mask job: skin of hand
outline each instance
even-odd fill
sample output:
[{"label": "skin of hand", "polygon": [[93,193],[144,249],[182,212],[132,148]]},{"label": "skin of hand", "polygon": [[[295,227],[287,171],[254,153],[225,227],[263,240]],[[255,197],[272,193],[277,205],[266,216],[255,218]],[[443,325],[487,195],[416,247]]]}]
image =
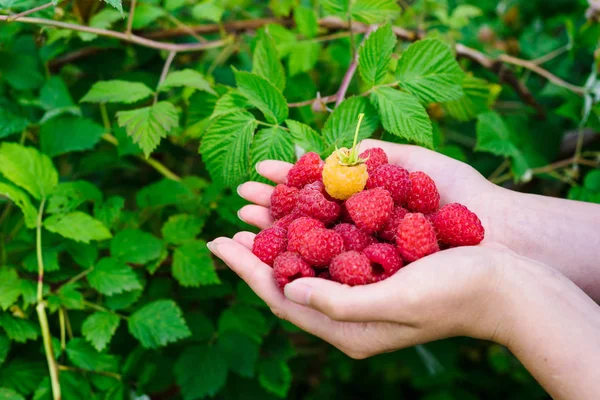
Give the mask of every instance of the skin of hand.
[{"label": "skin of hand", "polygon": [[[595,384],[600,378],[596,368],[589,361],[600,357],[600,349],[596,339],[600,329],[600,318],[597,305],[561,274],[542,264],[518,255],[506,247],[502,240],[506,236],[495,222],[494,214],[503,203],[503,190],[488,182],[469,166],[421,148],[367,140],[363,145],[384,147],[392,163],[401,164],[411,171],[422,170],[435,179],[442,197],[442,204],[460,202],[479,215],[486,230],[486,238],[480,246],[455,248],[436,253],[410,264],[385,281],[365,286],[350,287],[326,280],[311,278],[299,279],[286,286],[284,295],[274,281],[271,268],[256,258],[250,251],[255,235],[249,232],[239,232],[233,239],[219,238],[209,244],[209,249],[240,276],[269,306],[276,315],[325,340],[352,357],[361,358],[451,336],[468,336],[496,341],[509,347],[555,399],[597,399]],[[240,218],[262,229],[272,224],[268,209],[272,186],[249,181],[239,188],[240,195],[255,204],[240,209]],[[261,174],[276,183],[283,182],[291,165],[276,161],[265,161],[257,167]],[[589,365],[589,369],[577,368],[578,365]],[[563,364],[569,365],[569,369],[562,369]]]}]

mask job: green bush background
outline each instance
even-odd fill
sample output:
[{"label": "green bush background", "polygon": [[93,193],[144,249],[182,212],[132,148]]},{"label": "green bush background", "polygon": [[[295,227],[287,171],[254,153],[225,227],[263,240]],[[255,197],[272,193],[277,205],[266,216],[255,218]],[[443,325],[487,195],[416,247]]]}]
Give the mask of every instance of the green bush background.
[{"label": "green bush background", "polygon": [[[38,314],[37,273],[41,260],[44,266],[43,302],[64,399],[196,399],[211,396],[224,399],[482,399],[542,399],[548,396],[505,347],[465,338],[449,339],[362,360],[352,360],[329,345],[276,318],[251,290],[205,249],[206,240],[252,228],[239,221],[235,212],[245,203],[235,194],[235,185],[255,176],[251,165],[264,158],[295,159],[295,146],[325,154],[337,143],[346,141],[360,111],[368,113],[362,135],[398,142],[416,142],[470,164],[493,181],[516,190],[600,203],[598,121],[597,45],[600,32],[593,11],[584,0],[418,1],[361,0],[345,1],[229,1],[147,0],[138,2],[133,22],[134,39],[144,36],[181,45],[208,42],[205,49],[174,54],[110,34],[127,30],[129,2],[74,0],[59,3],[10,23],[0,19],[0,400],[53,398]],[[441,69],[457,82],[432,82],[430,87],[416,88],[400,82],[401,89],[371,89],[380,84],[395,86],[395,66],[411,60],[406,50],[415,32],[446,44],[448,66]],[[381,25],[370,45],[377,59],[388,48],[390,54],[372,83],[363,64],[350,82],[347,97],[375,91],[371,98],[357,96],[343,102],[333,114],[320,102],[299,107],[285,105],[336,94],[367,28],[362,23]],[[34,0],[0,0],[0,16],[12,15],[45,4]],[[394,99],[385,112],[369,103],[383,90]],[[458,54],[459,71],[450,50],[457,42],[468,48]],[[397,45],[387,21],[401,29]],[[60,27],[30,17],[75,24]],[[489,63],[485,66],[468,54],[481,54]],[[401,116],[408,117],[407,130],[398,129]],[[83,32],[81,26],[112,30],[97,32]],[[359,32],[349,35],[348,18]],[[413,58],[428,63],[432,53]]]}]

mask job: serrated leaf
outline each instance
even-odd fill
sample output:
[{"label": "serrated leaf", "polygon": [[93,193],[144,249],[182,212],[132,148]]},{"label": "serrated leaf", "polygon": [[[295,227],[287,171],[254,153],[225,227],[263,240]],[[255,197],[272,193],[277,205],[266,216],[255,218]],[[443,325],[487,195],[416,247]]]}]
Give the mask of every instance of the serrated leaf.
[{"label": "serrated leaf", "polygon": [[[45,271],[50,272],[58,271],[60,267],[58,263],[58,257],[59,251],[55,248],[50,248],[43,245],[42,252],[42,258],[44,265]],[[23,261],[23,265],[24,269],[30,272],[38,272],[37,256],[35,251],[27,255]]]},{"label": "serrated leaf", "polygon": [[128,308],[135,304],[142,296],[143,290],[141,289],[121,293],[106,297],[105,302],[106,307],[112,310],[120,310]]},{"label": "serrated leaf", "polygon": [[165,243],[151,234],[140,230],[127,229],[117,233],[112,240],[110,248],[112,256],[117,258],[122,261],[135,264],[145,264],[161,256]]},{"label": "serrated leaf", "polygon": [[[108,8],[104,8],[93,16],[90,20],[90,27],[102,29],[108,29],[115,23],[123,19],[123,13],[121,3],[121,0],[103,0],[112,5],[118,10],[117,11]],[[91,40],[95,39],[98,36],[91,34]],[[121,8],[116,8],[112,3],[121,6]]]},{"label": "serrated leaf", "polygon": [[270,82],[258,75],[243,71],[234,71],[235,77],[239,92],[248,99],[250,103],[259,109],[265,116],[268,122],[275,124],[279,123],[286,119],[288,115],[288,108],[286,100],[280,91]]},{"label": "serrated leaf", "polygon": [[10,340],[5,334],[1,333],[0,334],[0,366],[3,364],[6,359],[11,348],[11,344]]},{"label": "serrated leaf", "polygon": [[368,24],[389,20],[394,18],[402,11],[395,0],[357,0],[351,3],[350,10],[352,18],[360,22]]},{"label": "serrated leaf", "polygon": [[136,195],[136,203],[139,208],[152,207],[157,207],[178,204],[184,202],[192,196],[193,196],[193,192],[182,183],[168,179],[163,179],[141,189]]},{"label": "serrated leaf", "polygon": [[268,329],[264,316],[256,309],[246,306],[237,305],[223,311],[219,318],[218,325],[219,333],[232,332],[241,332],[247,334],[259,343],[262,341],[262,337],[267,333]]},{"label": "serrated leaf", "polygon": [[42,362],[34,361],[29,361],[22,358],[17,358],[4,366],[0,371],[0,387],[9,388],[14,390],[24,395],[29,395],[34,391],[45,376],[47,376],[48,372],[47,366]]},{"label": "serrated leaf", "polygon": [[309,40],[303,40],[305,41],[300,41],[294,44],[293,48],[290,52],[288,67],[290,76],[294,76],[304,72],[311,71],[315,66],[318,60],[321,47],[320,43]]},{"label": "serrated leaf", "polygon": [[78,181],[66,182],[58,184],[50,197],[48,203],[46,210],[49,213],[66,213],[74,210],[86,201],[92,201],[96,203],[102,201],[103,196],[101,191],[95,186],[89,182],[81,180]]},{"label": "serrated leaf", "polygon": [[[251,165],[254,166],[259,162],[265,160],[279,160],[293,163],[296,158],[293,137],[290,132],[278,127],[261,129],[255,136],[252,144],[251,157]],[[252,174],[254,180],[260,179],[260,175],[255,170]]]},{"label": "serrated leaf", "polygon": [[0,400],[24,400],[26,399],[17,392],[11,389],[5,388],[0,388]]},{"label": "serrated leaf", "polygon": [[70,115],[64,115],[45,122],[40,129],[40,146],[42,151],[46,154],[52,157],[69,152],[82,151],[91,149],[100,141],[105,129],[91,120]]},{"label": "serrated leaf", "polygon": [[272,38],[275,45],[280,58],[288,56],[292,50],[295,50],[295,46],[297,42],[296,34],[292,32],[284,27],[278,24],[269,24],[264,27]]},{"label": "serrated leaf", "polygon": [[236,90],[233,89],[226,93],[217,100],[215,107],[210,117],[212,119],[225,115],[242,111],[249,108],[252,108],[252,106],[247,99]]},{"label": "serrated leaf", "polygon": [[[130,104],[147,98],[154,94],[152,90],[142,83],[136,82],[131,82],[119,80],[112,80],[108,81],[102,81],[96,82],[84,97],[80,100],[81,102],[102,103],[121,103]],[[139,7],[136,11],[136,16],[139,11]]]},{"label": "serrated leaf", "polygon": [[149,26],[155,21],[159,18],[166,14],[162,8],[152,4],[146,3],[142,3],[136,6],[132,25],[133,29],[141,29],[145,28]]},{"label": "serrated leaf", "polygon": [[213,94],[217,94],[216,93],[204,76],[197,71],[190,69],[186,69],[179,71],[175,71],[168,74],[166,78],[159,87],[159,91],[165,91],[175,87],[190,87],[195,89]]},{"label": "serrated leaf", "polygon": [[396,70],[396,76],[401,87],[417,97],[425,103],[451,101],[460,98],[463,94],[461,83],[464,77],[464,73],[458,64],[449,46],[438,39],[426,39],[414,43],[403,53]]},{"label": "serrated leaf", "polygon": [[123,13],[122,0],[104,0],[104,2],[105,2],[113,7],[120,12],[121,15],[123,15]]},{"label": "serrated leaf", "polygon": [[414,96],[388,87],[381,87],[374,90],[371,95],[371,101],[378,110],[382,124],[385,130],[393,134],[427,147],[432,148],[433,144],[433,137],[432,126],[428,115],[425,109]]},{"label": "serrated leaf", "polygon": [[187,287],[197,287],[201,285],[219,284],[220,282],[213,263],[211,255],[206,246],[206,242],[202,240],[198,240],[185,243],[175,249],[173,257],[173,275],[182,286]]},{"label": "serrated leaf", "polygon": [[259,353],[259,346],[257,342],[250,337],[242,333],[234,332],[229,332],[219,336],[217,344],[223,357],[227,360],[230,370],[244,377],[250,378],[254,376],[255,368]]},{"label": "serrated leaf", "polygon": [[106,295],[112,295],[142,289],[142,286],[133,270],[129,266],[114,258],[106,257],[100,260],[91,272],[87,275],[87,279],[91,286],[99,292]]},{"label": "serrated leaf", "polygon": [[82,310],[84,307],[84,298],[82,293],[78,290],[80,287],[79,283],[75,282],[76,283],[71,283],[61,287],[57,293],[60,304],[64,307],[68,309],[75,310]]},{"label": "serrated leaf", "polygon": [[233,186],[242,182],[247,175],[250,161],[250,147],[252,136],[257,125],[255,118],[249,113],[244,111],[223,116],[214,122],[204,135],[200,148],[200,152],[213,180],[220,182],[225,186]]},{"label": "serrated leaf", "polygon": [[28,147],[13,143],[3,143],[0,146],[0,172],[9,180],[28,191],[33,197],[39,200],[50,195],[54,189],[58,182],[58,174],[52,163],[51,159],[34,148]]},{"label": "serrated leaf", "polygon": [[174,371],[176,381],[181,389],[184,400],[194,400],[216,395],[225,384],[227,377],[228,370],[227,362],[217,347],[207,345],[195,347],[185,349],[175,364]]},{"label": "serrated leaf", "polygon": [[77,264],[83,267],[88,268],[92,266],[95,262],[98,256],[98,249],[94,245],[88,244],[72,241],[66,241],[66,250]]},{"label": "serrated leaf", "polygon": [[85,370],[102,372],[113,370],[118,361],[116,356],[98,352],[86,341],[82,338],[73,338],[67,343],[66,352],[69,359],[74,365]]},{"label": "serrated leaf", "polygon": [[391,60],[391,56],[396,44],[397,40],[395,35],[392,31],[390,23],[379,28],[370,35],[364,43],[359,49],[359,71],[364,81],[371,87],[379,84],[383,82],[388,71],[388,66]]},{"label": "serrated leaf", "polygon": [[291,386],[292,376],[291,370],[284,360],[273,358],[267,358],[262,360],[261,361],[259,367],[259,381],[262,387],[266,389],[269,392],[279,397],[284,398],[286,397]]},{"label": "serrated leaf", "polygon": [[273,84],[278,89],[283,92],[286,83],[284,70],[274,43],[268,32],[268,28],[258,31],[257,40],[253,55],[253,67],[252,72],[264,78]]},{"label": "serrated leaf", "polygon": [[309,126],[297,121],[288,119],[285,122],[289,129],[295,143],[297,145],[307,152],[315,152],[319,154],[323,153],[325,150],[325,144],[321,135]]},{"label": "serrated leaf", "polygon": [[111,196],[102,203],[94,202],[94,216],[108,228],[112,228],[118,219],[121,212],[124,207],[125,201],[123,197],[117,196]]},{"label": "serrated leaf", "polygon": [[53,76],[45,82],[40,91],[40,103],[43,108],[48,111],[54,109],[71,107],[75,105],[67,87],[63,80],[58,76]]},{"label": "serrated leaf", "polygon": [[162,138],[166,137],[168,132],[179,125],[179,113],[173,104],[166,101],[162,101],[151,106],[129,111],[122,111],[117,113],[117,117],[119,125],[126,128],[128,136],[132,137],[134,143],[137,143],[144,152],[147,157],[158,145]]},{"label": "serrated leaf", "polygon": [[15,269],[7,267],[0,267],[0,308],[3,310],[7,310],[17,299],[21,294],[21,290],[20,279]]},{"label": "serrated leaf", "polygon": [[2,327],[9,338],[13,341],[20,343],[24,343],[30,340],[36,340],[39,336],[39,326],[35,323],[29,320],[15,317],[5,313],[6,314],[0,314],[0,327]]},{"label": "serrated leaf", "polygon": [[66,214],[56,214],[49,217],[44,220],[44,226],[47,230],[73,240],[81,242],[88,243],[92,240],[104,240],[109,239],[113,236],[108,229],[99,221],[87,214],[80,211],[74,211]]},{"label": "serrated leaf", "polygon": [[6,108],[0,106],[0,139],[14,134],[22,132],[29,125],[29,121],[25,118],[19,115],[13,113]]},{"label": "serrated leaf", "polygon": [[318,24],[317,17],[313,9],[308,7],[302,6],[297,6],[294,11],[294,20],[299,32],[306,38],[312,38],[316,36],[318,29]]},{"label": "serrated leaf", "polygon": [[104,350],[110,342],[118,327],[120,322],[120,318],[114,314],[106,312],[96,312],[86,318],[82,325],[81,330],[82,334],[88,342],[89,342],[94,346],[96,350],[100,352]]},{"label": "serrated leaf", "polygon": [[202,21],[208,20],[216,23],[220,22],[220,21],[225,10],[219,5],[211,1],[206,1],[206,2],[195,5],[192,10],[192,14],[195,19]]},{"label": "serrated leaf", "polygon": [[23,213],[26,226],[30,229],[36,227],[37,212],[28,195],[20,189],[12,185],[0,182],[0,196],[11,200]]},{"label": "serrated leaf", "polygon": [[320,3],[323,8],[327,13],[331,14],[344,16],[348,16],[350,2],[347,0],[322,0]]},{"label": "serrated leaf", "polygon": [[343,101],[330,115],[324,125],[322,133],[326,143],[330,149],[336,146],[339,148],[344,147],[351,147],[352,145],[359,114],[364,113],[365,115],[361,125],[358,137],[361,140],[370,137],[377,128],[379,124],[379,119],[376,111],[366,98],[362,97],[352,97]]},{"label": "serrated leaf", "polygon": [[484,151],[501,156],[510,157],[514,156],[519,151],[512,140],[512,132],[501,117],[495,112],[488,112],[483,114],[479,115],[477,123],[477,143],[475,147],[475,151]]},{"label": "serrated leaf", "polygon": [[474,119],[479,114],[489,110],[488,104],[491,96],[490,85],[484,80],[467,75],[462,82],[463,96],[455,100],[442,103],[442,107],[445,113],[458,120],[464,122]]},{"label": "serrated leaf", "polygon": [[179,244],[193,240],[201,232],[205,222],[204,219],[194,215],[184,214],[178,214],[170,217],[162,227],[161,231],[164,239],[166,242],[174,244]]},{"label": "serrated leaf", "polygon": [[180,309],[174,301],[170,300],[159,300],[148,304],[143,307],[130,316],[128,323],[129,331],[135,338],[139,340],[143,347],[150,348],[155,348],[165,346],[169,343],[175,342],[188,337],[191,333],[184,320]]}]

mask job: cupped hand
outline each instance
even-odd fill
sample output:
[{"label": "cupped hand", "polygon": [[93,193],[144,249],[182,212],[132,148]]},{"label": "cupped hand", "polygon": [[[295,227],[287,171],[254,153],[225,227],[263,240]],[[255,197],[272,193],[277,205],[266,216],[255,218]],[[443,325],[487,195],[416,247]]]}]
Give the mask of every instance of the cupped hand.
[{"label": "cupped hand", "polygon": [[[261,261],[250,252],[255,235],[249,232],[239,232],[233,239],[219,238],[210,243],[209,248],[243,279],[269,306],[276,315],[327,341],[352,357],[360,358],[451,336],[462,335],[503,341],[505,337],[501,322],[504,318],[502,307],[498,307],[499,287],[505,273],[504,266],[514,264],[513,254],[494,242],[487,216],[497,192],[494,186],[468,165],[434,152],[418,147],[368,140],[362,143],[362,150],[373,147],[383,147],[392,163],[400,165],[411,171],[424,171],[435,180],[441,195],[441,204],[460,202],[479,215],[486,229],[484,245],[451,249],[428,256],[409,265],[385,281],[365,286],[349,287],[335,282],[314,278],[299,279],[287,285],[283,294],[273,279],[272,268]],[[273,186],[255,182],[247,182],[238,188],[240,195],[254,204],[243,207],[239,213],[241,219],[262,229],[269,227],[272,223],[268,208]],[[291,165],[280,161],[264,161],[257,166],[258,172],[275,183],[283,183]]]}]

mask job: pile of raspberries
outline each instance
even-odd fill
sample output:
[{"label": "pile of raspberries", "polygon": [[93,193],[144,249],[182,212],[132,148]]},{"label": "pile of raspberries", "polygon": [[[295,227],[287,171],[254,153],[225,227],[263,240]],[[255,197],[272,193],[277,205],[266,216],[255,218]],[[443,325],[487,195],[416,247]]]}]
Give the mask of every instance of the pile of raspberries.
[{"label": "pile of raspberries", "polygon": [[[275,222],[271,227],[260,232],[255,238],[252,251],[263,262],[273,267],[276,282],[282,288],[293,280],[303,277],[319,277],[352,286],[379,282],[391,276],[407,264],[445,248],[480,244],[484,237],[484,230],[478,217],[463,205],[454,202],[439,208],[440,196],[433,180],[423,172],[409,172],[400,166],[388,163],[388,157],[382,148],[372,148],[360,154],[358,165],[341,165],[333,154],[325,162],[315,153],[307,153],[292,167],[287,176],[286,183],[277,185],[271,196],[270,212]],[[355,185],[358,191],[350,196],[348,185]],[[335,193],[346,193],[336,198],[331,196]],[[338,199],[348,196],[345,200]]]}]

